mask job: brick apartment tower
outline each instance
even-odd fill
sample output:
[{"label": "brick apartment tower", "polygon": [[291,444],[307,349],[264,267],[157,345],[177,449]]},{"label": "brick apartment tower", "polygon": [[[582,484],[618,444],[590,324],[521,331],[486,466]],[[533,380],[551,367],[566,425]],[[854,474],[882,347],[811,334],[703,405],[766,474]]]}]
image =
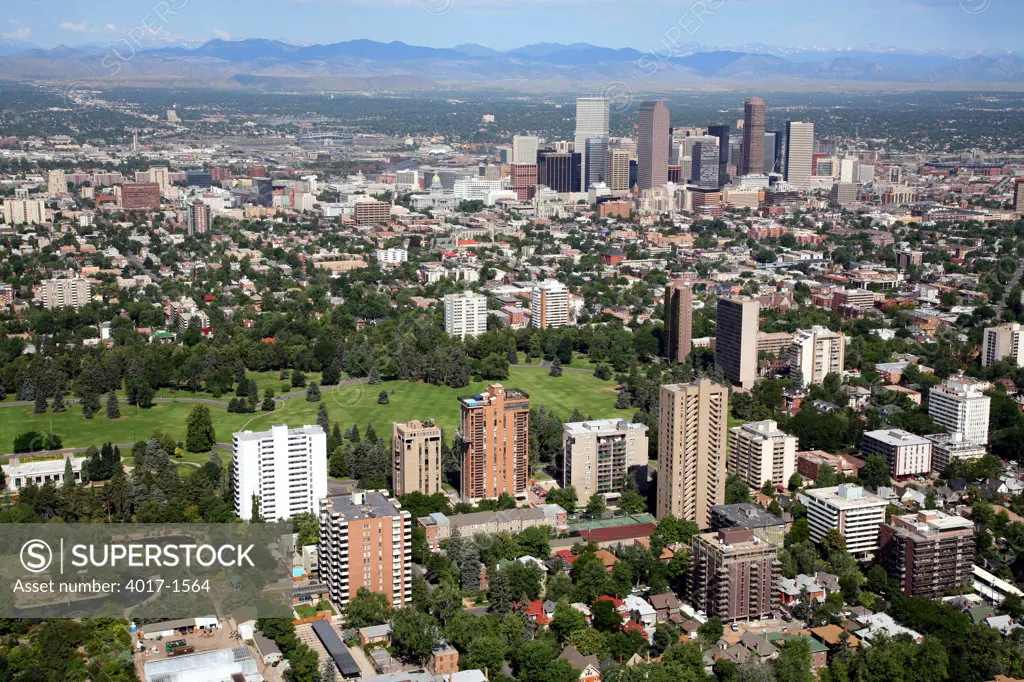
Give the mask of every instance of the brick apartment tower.
[{"label": "brick apartment tower", "polygon": [[695,536],[691,547],[692,559],[688,576],[691,602],[697,608],[726,622],[757,619],[771,616],[775,598],[775,582],[780,573],[776,545],[755,538],[751,529],[732,528]]},{"label": "brick apartment tower", "polygon": [[666,354],[669,360],[679,363],[685,363],[692,348],[692,329],[693,295],[691,286],[686,281],[676,280],[666,284],[665,299],[667,342]]},{"label": "brick apartment tower", "polygon": [[763,174],[764,160],[764,137],[766,125],[766,102],[760,98],[750,98],[745,101],[744,108],[743,151],[742,164],[740,171],[740,175],[757,174]]},{"label": "brick apartment tower", "polygon": [[973,560],[975,549],[973,523],[968,519],[931,510],[891,518],[889,523],[880,525],[879,536],[881,564],[892,578],[897,580],[903,593],[908,596],[937,599],[951,593],[969,591],[973,580]]},{"label": "brick apartment tower", "polygon": [[363,587],[386,596],[392,606],[401,607],[409,603],[411,598],[412,574],[411,545],[412,519],[409,512],[398,509],[396,502],[377,491],[354,491],[350,494],[327,497],[322,501],[320,511],[319,571],[322,581],[327,584],[332,602],[343,607]]},{"label": "brick apartment tower", "polygon": [[663,385],[660,391],[659,414],[658,470],[656,509],[657,518],[662,519],[670,515],[693,521],[702,528],[710,527],[711,507],[724,504],[727,472],[727,442],[728,388],[705,379],[689,384]]},{"label": "brick apartment tower", "polygon": [[470,502],[496,498],[504,492],[514,496],[524,493],[528,485],[529,463],[529,395],[517,389],[506,389],[498,383],[489,385],[486,392],[475,396],[458,398],[462,409],[459,433],[462,451],[461,494],[463,499]]},{"label": "brick apartment tower", "polygon": [[392,438],[393,468],[393,479],[394,495],[398,497],[416,491],[428,496],[442,491],[441,430],[431,419],[423,422],[413,420],[407,423],[394,423]]}]

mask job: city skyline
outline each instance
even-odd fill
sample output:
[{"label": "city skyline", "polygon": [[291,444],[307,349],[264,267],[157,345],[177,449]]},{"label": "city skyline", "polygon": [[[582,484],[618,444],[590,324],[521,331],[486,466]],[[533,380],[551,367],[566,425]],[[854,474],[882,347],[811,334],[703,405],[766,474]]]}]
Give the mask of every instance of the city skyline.
[{"label": "city skyline", "polygon": [[[328,43],[357,39],[396,41],[441,48],[477,43],[501,51],[547,42],[576,43],[561,28],[569,22],[593,45],[618,49],[627,48],[664,55],[670,50],[678,57],[700,45],[707,49],[764,46],[828,50],[865,49],[872,45],[901,50],[944,50],[952,44],[961,52],[1024,49],[1014,28],[1024,16],[1024,3],[983,0],[891,2],[869,0],[856,5],[819,5],[809,17],[804,3],[793,0],[717,0],[692,6],[652,0],[631,6],[629,22],[607,21],[614,4],[597,2],[609,12],[580,12],[584,5],[576,0],[516,5],[499,0],[390,0],[373,4],[357,0],[231,0],[201,7],[192,0],[167,0],[144,12],[137,3],[119,0],[88,8],[68,0],[54,0],[41,12],[41,2],[29,2],[10,7],[0,25],[0,38],[44,47],[115,44],[137,27],[145,27],[142,49],[174,44],[198,44],[211,39],[273,39],[295,44]],[[499,35],[488,29],[498,21],[504,29]],[[908,23],[918,30],[905,31]]]}]

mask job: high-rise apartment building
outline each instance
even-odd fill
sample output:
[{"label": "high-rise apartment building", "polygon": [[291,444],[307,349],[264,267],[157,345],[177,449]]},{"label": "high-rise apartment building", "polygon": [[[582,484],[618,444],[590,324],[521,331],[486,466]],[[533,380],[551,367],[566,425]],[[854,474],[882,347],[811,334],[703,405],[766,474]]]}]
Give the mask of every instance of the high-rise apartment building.
[{"label": "high-rise apartment building", "polygon": [[204,234],[208,232],[210,227],[210,207],[201,201],[197,200],[188,206],[187,221],[187,228],[190,235]]},{"label": "high-rise apartment building", "polygon": [[962,434],[956,433],[938,433],[924,436],[932,443],[932,473],[943,474],[951,463],[956,460],[973,461],[983,458],[986,453],[986,445],[981,443],[973,443],[962,440]]},{"label": "high-rise apartment building", "polygon": [[700,141],[694,145],[691,169],[691,182],[701,189],[716,190],[720,188],[720,156],[718,144],[715,140]]},{"label": "high-rise apartment building", "polygon": [[634,467],[646,467],[649,458],[647,428],[645,424],[631,423],[622,418],[565,423],[563,427],[563,486],[574,485],[580,500],[585,500],[595,493],[600,493],[608,497],[618,495],[623,491],[627,478]]},{"label": "high-rise apartment building", "polygon": [[822,383],[827,375],[832,373],[841,375],[844,370],[846,337],[842,332],[835,332],[817,325],[808,330],[801,330],[796,333],[791,344],[785,353],[790,372],[790,377],[796,385],[803,388]]},{"label": "high-rise apartment building", "polygon": [[849,484],[844,484],[835,487],[806,490],[798,494],[798,498],[807,508],[811,537],[814,542],[819,543],[834,529],[843,536],[848,551],[855,556],[862,557],[878,550],[879,528],[884,521],[887,503],[883,498],[866,491],[861,487]]},{"label": "high-rise apartment building", "polygon": [[692,349],[693,292],[690,283],[682,280],[673,280],[666,285],[664,299],[665,311],[666,353],[668,360],[679,363],[685,363]]},{"label": "high-rise apartment building", "polygon": [[955,592],[970,591],[973,580],[973,561],[975,553],[974,524],[970,520],[957,515],[949,515],[937,510],[929,510],[894,517],[880,527],[880,562],[891,578],[899,582],[901,591],[907,596],[938,599]]},{"label": "high-rise apartment building", "polygon": [[932,465],[932,442],[926,438],[913,434],[901,429],[885,429],[863,433],[861,447],[864,459],[874,454],[880,454],[886,458],[889,468],[889,475],[895,478],[931,473]]},{"label": "high-rise apartment building", "polygon": [[630,189],[630,159],[631,155],[629,151],[625,149],[613,149],[608,151],[608,156],[606,164],[606,183],[611,191],[625,191]]},{"label": "high-rise apartment building", "polygon": [[16,197],[12,199],[8,198],[3,200],[3,214],[4,222],[10,225],[15,226],[26,224],[35,225],[46,223],[47,219],[45,202],[42,198],[33,199]]},{"label": "high-rise apartment building", "polygon": [[712,125],[708,127],[708,135],[718,138],[719,162],[719,168],[718,187],[724,187],[730,181],[728,167],[730,159],[730,126],[725,123],[720,125]]},{"label": "high-rise apartment building", "polygon": [[749,98],[744,103],[743,153],[741,165],[739,171],[740,175],[762,174],[764,165],[764,136],[766,125],[766,102],[760,98]]},{"label": "high-rise apartment building", "polygon": [[234,503],[236,515],[242,520],[249,521],[254,517],[253,502],[258,502],[259,517],[267,521],[290,519],[300,513],[319,513],[321,501],[327,496],[327,468],[326,435],[322,428],[316,425],[290,429],[285,425],[274,425],[270,430],[261,432],[245,431],[233,433],[233,451]]},{"label": "high-rise apartment building", "polygon": [[767,480],[777,486],[788,484],[789,479],[796,470],[797,437],[779,430],[777,423],[773,419],[749,423],[729,429],[729,451],[727,468],[730,475],[739,475],[750,487],[760,488]]},{"label": "high-rise apartment building", "polygon": [[985,329],[981,352],[981,365],[984,367],[1005,359],[1011,359],[1019,366],[1024,366],[1024,326],[1016,322],[1012,322]]},{"label": "high-rise apartment building", "polygon": [[513,137],[512,156],[512,163],[521,164],[536,164],[539,145],[539,140],[537,136],[523,135],[516,135]]},{"label": "high-rise apartment building", "polygon": [[757,377],[757,338],[759,322],[759,301],[755,299],[720,298],[717,305],[716,324],[717,328],[715,349],[716,363],[722,370],[727,378],[746,389],[751,389]]},{"label": "high-rise apartment building", "polygon": [[67,179],[64,171],[59,169],[55,169],[48,172],[47,183],[47,193],[51,196],[57,196],[67,193]]},{"label": "high-rise apartment building", "polygon": [[460,398],[461,418],[458,436],[462,446],[461,493],[463,500],[470,502],[494,498],[504,493],[520,495],[527,489],[529,474],[529,395],[517,389],[506,389],[500,384],[490,384],[484,393]]},{"label": "high-rise apartment building", "polygon": [[88,304],[91,299],[91,282],[85,278],[78,277],[76,278],[60,278],[48,279],[41,282],[40,291],[43,305],[47,310],[70,308],[77,310]]},{"label": "high-rise apartment building", "polygon": [[[588,177],[586,166],[582,158],[586,148],[586,140],[593,138],[609,138],[610,101],[606,98],[600,97],[584,97],[576,99],[576,123],[574,141],[574,151],[581,155],[580,168],[580,177],[584,178]],[[582,191],[578,189],[573,190],[556,190],[559,191]]]},{"label": "high-rise apartment building", "polygon": [[393,492],[397,498],[415,491],[428,495],[440,492],[443,478],[441,453],[442,432],[431,419],[423,422],[413,420],[407,423],[393,423],[392,440],[393,468]]},{"label": "high-rise apartment building", "polygon": [[577,152],[557,152],[545,150],[538,153],[538,185],[542,185],[560,193],[575,193],[581,191],[581,179],[583,170],[581,166],[582,154]]},{"label": "high-rise apartment building", "polygon": [[812,172],[811,168],[814,144],[814,124],[806,122],[788,121],[786,125],[786,155],[785,180],[801,190],[809,189],[810,185]]},{"label": "high-rise apartment building", "polygon": [[459,293],[447,294],[444,298],[444,310],[445,330],[449,335],[464,339],[468,337],[475,337],[487,331],[487,297],[482,294],[470,291],[464,291]]},{"label": "high-rise apartment building", "polygon": [[728,389],[705,378],[693,383],[661,386],[659,407],[658,474],[656,502],[657,518],[662,519],[670,515],[695,522],[702,528],[709,528],[711,507],[725,503],[728,402]]},{"label": "high-rise apartment building", "polygon": [[928,394],[928,414],[937,423],[946,428],[949,433],[960,433],[963,441],[975,443],[988,443],[988,438],[991,398],[983,393],[990,387],[987,382],[970,378],[961,372],[956,375],[949,377],[939,385],[931,389]]},{"label": "high-rise apartment building", "polygon": [[[664,102],[659,100],[642,102],[639,113],[639,130],[637,151],[638,171],[637,186],[642,190],[663,186],[667,183],[670,137],[670,113]],[[716,177],[717,175],[717,158],[716,160]]]},{"label": "high-rise apartment building", "polygon": [[782,575],[777,557],[778,545],[757,539],[751,529],[731,528],[694,536],[691,548],[691,564],[687,574],[690,600],[694,607],[725,622],[771,618],[776,600],[776,580]]},{"label": "high-rise apartment building", "polygon": [[318,567],[320,578],[328,587],[331,599],[335,605],[344,606],[363,588],[385,595],[393,607],[400,608],[410,603],[412,584],[412,520],[409,512],[399,509],[396,502],[378,491],[354,491],[348,494],[325,497],[318,511],[320,521]]},{"label": "high-rise apartment building", "polygon": [[146,182],[157,184],[160,188],[161,195],[166,195],[171,187],[170,172],[167,167],[151,167],[146,173]]},{"label": "high-rise apartment building", "polygon": [[1024,178],[1015,178],[1013,182],[1013,209],[1018,212],[1024,212]]},{"label": "high-rise apartment building", "polygon": [[565,326],[569,325],[569,292],[566,286],[556,280],[549,279],[535,285],[531,298],[531,326],[542,329]]}]

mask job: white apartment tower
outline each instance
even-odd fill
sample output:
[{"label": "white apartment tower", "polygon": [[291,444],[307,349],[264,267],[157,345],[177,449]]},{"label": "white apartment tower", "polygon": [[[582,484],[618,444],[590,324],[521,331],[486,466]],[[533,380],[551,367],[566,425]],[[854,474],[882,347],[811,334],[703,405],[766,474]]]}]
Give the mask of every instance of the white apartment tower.
[{"label": "white apartment tower", "polygon": [[564,424],[563,437],[564,464],[562,486],[574,485],[580,499],[587,499],[596,492],[608,496],[621,494],[632,467],[647,466],[649,457],[648,427],[643,424],[631,423],[624,419],[604,419],[584,422],[572,422]]},{"label": "white apartment tower", "polygon": [[738,475],[752,487],[761,487],[765,481],[770,481],[774,485],[786,485],[796,469],[796,454],[798,443],[797,437],[779,430],[777,422],[770,419],[746,424],[729,429],[729,451],[727,466],[729,473]]},{"label": "white apartment tower", "polygon": [[1015,322],[984,329],[981,357],[981,365],[984,367],[1004,359],[1014,360],[1018,366],[1024,366],[1024,326]]},{"label": "white apartment tower", "polygon": [[464,339],[468,337],[475,337],[487,331],[487,296],[469,290],[458,293],[446,295],[444,299],[444,309],[445,331],[450,335]]},{"label": "white apartment tower", "polygon": [[91,284],[88,279],[80,278],[54,279],[43,280],[41,284],[41,296],[44,307],[50,310],[57,308],[72,308],[77,310],[87,305],[91,298]]},{"label": "white apartment tower", "polygon": [[838,530],[845,540],[848,552],[858,557],[875,552],[879,547],[879,528],[885,522],[886,500],[857,486],[846,484],[835,487],[808,490],[799,494],[798,498],[807,508],[811,539],[819,544],[833,528]]},{"label": "white apartment tower", "polygon": [[822,326],[815,326],[808,330],[798,331],[788,352],[788,361],[791,377],[795,384],[803,388],[822,383],[827,375],[831,373],[842,374],[844,368],[846,337],[840,332],[834,332]]},{"label": "white apartment tower", "polygon": [[320,502],[327,496],[327,468],[326,435],[319,425],[290,429],[285,425],[277,425],[264,432],[243,431],[233,434],[233,470],[235,494],[235,512],[242,520],[249,521],[253,516],[252,502],[254,497],[258,500],[260,517],[268,521],[291,518],[298,513],[320,513]]},{"label": "white apartment tower", "polygon": [[971,443],[988,443],[989,417],[991,399],[983,393],[989,387],[989,383],[964,376],[962,372],[957,375],[949,377],[941,384],[930,390],[928,396],[928,414],[937,423],[945,427],[949,433],[960,433],[963,441]]},{"label": "white apartment tower", "polygon": [[551,327],[560,327],[569,325],[569,294],[567,286],[555,280],[548,279],[538,284],[533,291],[531,301],[531,326],[543,329]]},{"label": "white apartment tower", "polygon": [[800,189],[805,190],[810,189],[811,171],[814,143],[814,123],[790,121],[786,125],[787,131],[785,180]]},{"label": "white apartment tower", "polygon": [[576,126],[574,140],[574,151],[581,154],[581,179],[587,177],[585,154],[587,140],[593,138],[609,138],[609,130],[610,102],[607,98],[599,97],[585,97],[576,99]]}]

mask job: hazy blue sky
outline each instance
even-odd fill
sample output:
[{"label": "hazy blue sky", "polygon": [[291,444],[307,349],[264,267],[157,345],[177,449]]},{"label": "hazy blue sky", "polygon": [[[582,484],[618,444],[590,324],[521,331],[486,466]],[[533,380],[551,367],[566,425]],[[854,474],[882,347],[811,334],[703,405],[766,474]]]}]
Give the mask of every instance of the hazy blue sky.
[{"label": "hazy blue sky", "polygon": [[0,22],[0,35],[49,47],[60,44],[109,43],[145,33],[147,41],[203,40],[213,38],[273,38],[295,43],[326,43],[361,38],[443,47],[473,42],[503,50],[535,42],[589,42],[597,45],[662,51],[673,43],[697,42],[709,46],[737,47],[749,42],[773,45],[842,47],[872,44],[914,49],[1016,49],[1023,46],[1020,31],[1024,17],[1024,0],[542,0],[102,0],[94,3],[77,0],[6,0]]}]

